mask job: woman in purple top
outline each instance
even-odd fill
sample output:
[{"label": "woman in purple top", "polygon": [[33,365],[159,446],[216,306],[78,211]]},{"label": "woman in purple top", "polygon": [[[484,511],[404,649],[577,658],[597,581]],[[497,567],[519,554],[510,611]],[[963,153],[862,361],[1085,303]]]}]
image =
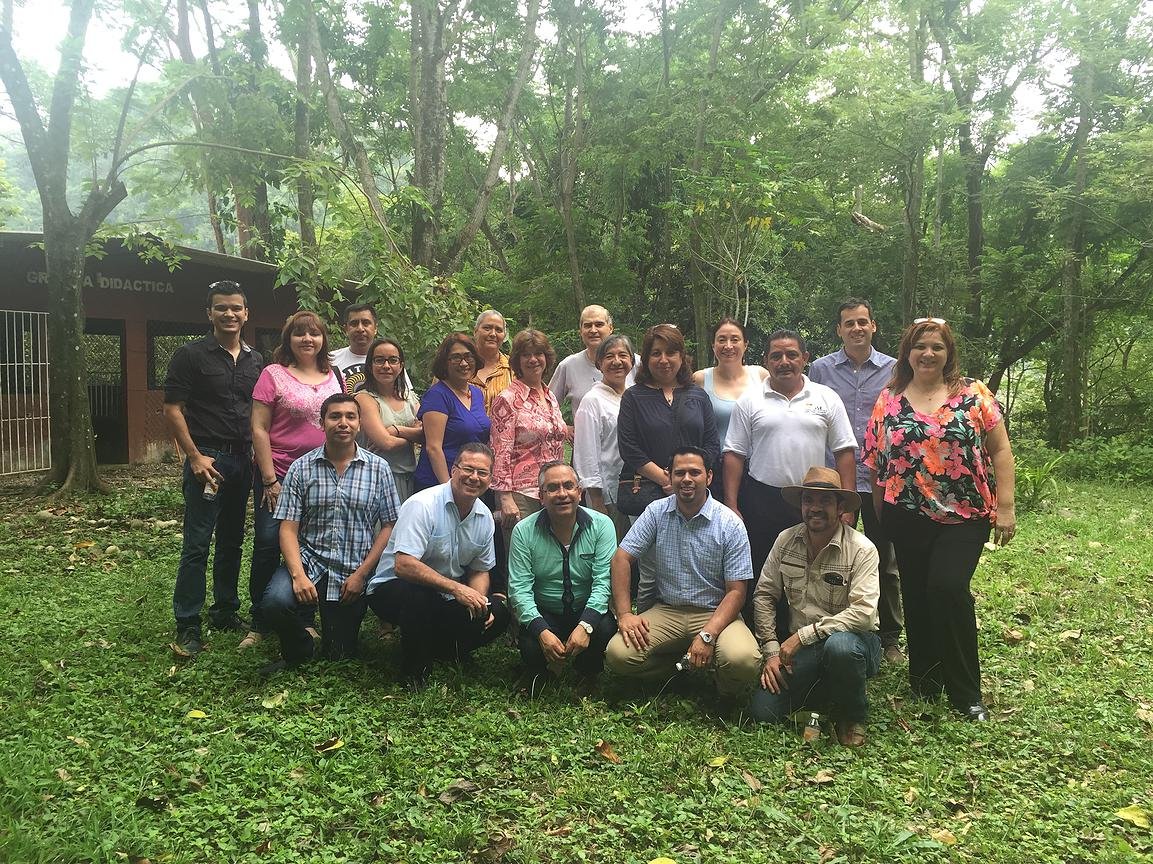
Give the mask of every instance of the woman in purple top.
[{"label": "woman in purple top", "polygon": [[417,416],[424,424],[424,444],[413,478],[416,491],[449,481],[450,468],[463,445],[471,442],[488,443],[491,429],[490,419],[485,411],[483,390],[468,382],[481,362],[475,344],[468,334],[457,332],[446,337],[439,346],[431,368],[438,381],[425,393]]},{"label": "woman in purple top", "polygon": [[268,583],[280,562],[279,521],[273,517],[283,478],[292,462],[325,442],[320,420],[320,408],[326,396],[343,391],[340,382],[331,368],[325,327],[317,315],[309,311],[300,311],[289,317],[282,331],[281,340],[273,355],[273,362],[264,368],[253,391],[252,436],[255,467],[255,501],[252,576],[250,582],[253,625],[238,647],[247,648],[259,642],[266,631],[259,606]]}]

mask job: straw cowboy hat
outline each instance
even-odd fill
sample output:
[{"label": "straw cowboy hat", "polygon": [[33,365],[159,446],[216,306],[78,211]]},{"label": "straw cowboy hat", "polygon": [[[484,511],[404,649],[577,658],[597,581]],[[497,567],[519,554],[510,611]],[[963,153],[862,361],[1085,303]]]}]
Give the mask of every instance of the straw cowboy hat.
[{"label": "straw cowboy hat", "polygon": [[836,470],[821,466],[813,466],[807,471],[801,485],[786,486],[781,489],[781,497],[794,508],[801,509],[801,498],[803,491],[833,491],[848,511],[858,511],[861,506],[861,497],[856,491],[843,489],[840,484],[840,476]]}]

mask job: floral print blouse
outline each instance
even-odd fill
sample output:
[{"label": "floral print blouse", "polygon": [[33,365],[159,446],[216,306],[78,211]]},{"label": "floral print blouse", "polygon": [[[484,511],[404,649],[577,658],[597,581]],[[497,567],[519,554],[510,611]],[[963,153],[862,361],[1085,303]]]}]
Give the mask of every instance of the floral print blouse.
[{"label": "floral print blouse", "polygon": [[508,387],[493,400],[491,412],[492,422],[492,446],[495,457],[491,487],[497,491],[516,491],[534,499],[539,497],[538,484],[539,468],[543,463],[562,459],[567,428],[556,398],[547,387],[533,390],[519,380],[513,380]]},{"label": "floral print blouse", "polygon": [[866,430],[863,463],[876,471],[879,485],[884,486],[884,502],[921,513],[939,523],[954,524],[967,520],[996,520],[996,490],[990,457],[984,446],[984,435],[1003,421],[1002,411],[994,396],[984,383],[972,380],[935,412],[926,414],[916,411],[902,394],[894,394],[887,388],[880,393]]}]

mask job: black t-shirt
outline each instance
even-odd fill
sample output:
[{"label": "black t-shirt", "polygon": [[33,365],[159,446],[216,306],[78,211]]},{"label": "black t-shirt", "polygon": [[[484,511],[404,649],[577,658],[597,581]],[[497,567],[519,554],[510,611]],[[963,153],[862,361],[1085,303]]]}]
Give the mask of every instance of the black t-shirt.
[{"label": "black t-shirt", "polygon": [[229,352],[220,346],[211,333],[179,348],[170,362],[165,383],[165,403],[184,403],[184,412],[189,431],[194,441],[246,442],[251,440],[250,416],[253,390],[264,364],[261,354],[244,343],[235,363]]}]

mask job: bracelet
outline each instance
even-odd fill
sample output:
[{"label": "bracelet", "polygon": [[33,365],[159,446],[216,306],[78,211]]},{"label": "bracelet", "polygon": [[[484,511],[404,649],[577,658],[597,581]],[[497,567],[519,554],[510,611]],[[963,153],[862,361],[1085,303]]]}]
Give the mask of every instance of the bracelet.
[{"label": "bracelet", "polygon": [[398,426],[394,424],[391,428],[392,428],[394,437],[401,437],[400,435]]},{"label": "bracelet", "polygon": [[267,487],[278,484],[280,482],[279,479],[275,478],[271,481],[267,481],[262,478],[262,484]]}]

